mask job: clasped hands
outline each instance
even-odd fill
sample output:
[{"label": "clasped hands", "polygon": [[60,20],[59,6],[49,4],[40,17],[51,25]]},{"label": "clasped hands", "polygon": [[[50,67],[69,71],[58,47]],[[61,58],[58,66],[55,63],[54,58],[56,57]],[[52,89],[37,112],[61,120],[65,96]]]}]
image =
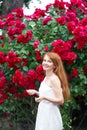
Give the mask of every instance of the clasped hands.
[{"label": "clasped hands", "polygon": [[[36,94],[37,94],[37,90],[31,89],[27,90],[26,90],[29,95],[32,96]],[[39,96],[37,97],[35,97],[35,101],[38,102],[40,102],[45,99],[42,95],[41,97]]]}]

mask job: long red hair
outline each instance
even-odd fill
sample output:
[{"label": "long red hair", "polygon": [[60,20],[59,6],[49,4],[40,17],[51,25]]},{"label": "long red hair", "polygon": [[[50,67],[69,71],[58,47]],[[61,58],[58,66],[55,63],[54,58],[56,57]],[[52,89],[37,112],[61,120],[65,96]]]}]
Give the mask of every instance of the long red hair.
[{"label": "long red hair", "polygon": [[66,74],[62,61],[60,57],[57,53],[52,52],[48,52],[44,55],[50,56],[49,57],[52,61],[53,62],[55,67],[54,72],[58,77],[60,79],[62,90],[63,88],[63,93],[64,99],[67,99],[65,100],[70,99],[70,91],[68,82]]}]

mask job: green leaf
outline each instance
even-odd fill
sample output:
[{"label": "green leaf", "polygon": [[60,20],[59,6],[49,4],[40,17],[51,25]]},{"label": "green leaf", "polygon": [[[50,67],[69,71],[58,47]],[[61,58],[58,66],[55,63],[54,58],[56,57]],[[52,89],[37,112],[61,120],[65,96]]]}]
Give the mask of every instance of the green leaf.
[{"label": "green leaf", "polygon": [[23,66],[23,70],[27,72],[28,71],[28,67],[27,66]]}]

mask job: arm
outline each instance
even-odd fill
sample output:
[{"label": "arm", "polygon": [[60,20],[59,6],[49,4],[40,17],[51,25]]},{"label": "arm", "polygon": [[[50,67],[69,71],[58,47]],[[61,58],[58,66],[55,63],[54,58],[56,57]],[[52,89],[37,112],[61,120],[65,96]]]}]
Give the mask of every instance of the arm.
[{"label": "arm", "polygon": [[32,95],[36,95],[39,96],[39,92],[38,91],[33,89],[28,89],[30,90],[26,90],[28,94],[32,96]]},{"label": "arm", "polygon": [[46,98],[46,100],[53,101],[51,102],[58,103],[60,105],[64,103],[64,99],[62,90],[61,85],[61,83],[58,77],[55,75],[51,80],[51,85],[53,86],[51,86],[53,89],[55,94],[55,98]]}]

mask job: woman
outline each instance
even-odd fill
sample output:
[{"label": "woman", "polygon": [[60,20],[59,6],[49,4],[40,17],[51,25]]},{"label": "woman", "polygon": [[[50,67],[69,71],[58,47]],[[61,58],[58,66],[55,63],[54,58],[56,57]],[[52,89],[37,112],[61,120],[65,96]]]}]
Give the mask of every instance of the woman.
[{"label": "woman", "polygon": [[64,104],[64,99],[69,99],[70,95],[70,93],[66,76],[63,66],[62,61],[58,54],[51,52],[47,52],[44,56],[42,64],[44,72],[45,72],[45,77],[43,81],[42,81],[40,86],[39,91],[35,90],[27,90],[27,92],[31,95],[37,94],[38,96],[38,97],[34,99],[36,100],[34,101],[39,102],[37,115],[36,120],[35,130],[61,130],[63,129],[63,125],[61,115],[59,110],[59,106]]}]

